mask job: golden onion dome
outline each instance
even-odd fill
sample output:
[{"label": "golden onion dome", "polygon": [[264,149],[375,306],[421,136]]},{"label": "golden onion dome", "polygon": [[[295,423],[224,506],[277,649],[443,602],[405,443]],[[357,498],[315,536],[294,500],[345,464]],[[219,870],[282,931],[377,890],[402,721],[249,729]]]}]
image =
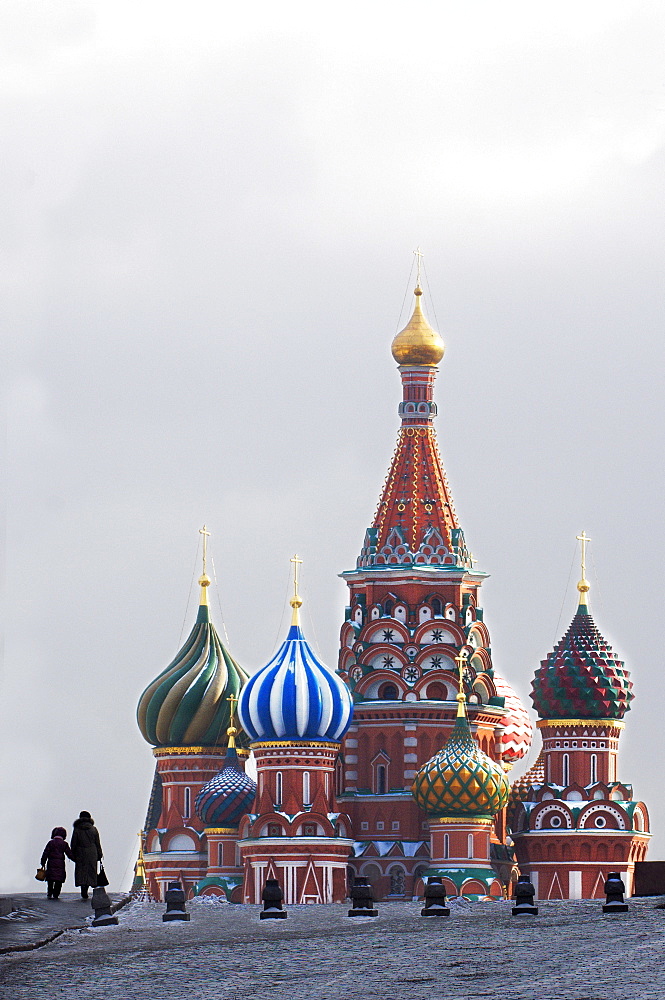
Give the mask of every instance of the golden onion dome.
[{"label": "golden onion dome", "polygon": [[461,820],[473,818],[491,818],[505,806],[509,796],[510,786],[502,767],[483,752],[474,741],[465,713],[461,711],[451,734],[441,750],[419,770],[415,778],[411,790],[416,803],[430,816],[455,818]]},{"label": "golden onion dome", "polygon": [[430,325],[422,311],[421,303],[422,289],[418,286],[414,289],[415,303],[413,314],[405,328],[395,336],[391,346],[392,355],[397,363],[404,366],[435,366],[440,362],[444,354],[445,348],[442,338]]}]

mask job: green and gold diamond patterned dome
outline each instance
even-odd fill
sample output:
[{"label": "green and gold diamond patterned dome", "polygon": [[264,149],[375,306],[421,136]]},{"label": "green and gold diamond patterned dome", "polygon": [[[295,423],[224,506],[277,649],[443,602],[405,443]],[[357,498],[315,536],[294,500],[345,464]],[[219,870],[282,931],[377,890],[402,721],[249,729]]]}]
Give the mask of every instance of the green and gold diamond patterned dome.
[{"label": "green and gold diamond patterned dome", "polygon": [[446,817],[461,820],[491,818],[507,804],[510,788],[508,780],[501,766],[485,754],[474,741],[469,725],[464,705],[464,696],[460,695],[457,721],[450,736],[441,750],[422,767],[415,777],[411,791],[416,803],[431,817]]}]

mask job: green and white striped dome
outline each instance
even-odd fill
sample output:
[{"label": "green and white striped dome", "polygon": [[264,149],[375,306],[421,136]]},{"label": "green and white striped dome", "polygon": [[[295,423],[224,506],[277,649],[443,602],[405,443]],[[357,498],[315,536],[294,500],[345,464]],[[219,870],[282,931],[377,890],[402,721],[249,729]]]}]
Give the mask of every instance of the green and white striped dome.
[{"label": "green and white striped dome", "polygon": [[[155,747],[190,746],[209,747],[223,745],[227,728],[231,723],[231,704],[228,699],[233,696],[237,699],[248,675],[230,655],[222,643],[210,617],[205,590],[202,589],[201,603],[195,624],[185,643],[169,666],[145,689],[138,703],[137,720],[144,739]],[[238,734],[238,746],[247,747],[247,737],[241,730]]]}]

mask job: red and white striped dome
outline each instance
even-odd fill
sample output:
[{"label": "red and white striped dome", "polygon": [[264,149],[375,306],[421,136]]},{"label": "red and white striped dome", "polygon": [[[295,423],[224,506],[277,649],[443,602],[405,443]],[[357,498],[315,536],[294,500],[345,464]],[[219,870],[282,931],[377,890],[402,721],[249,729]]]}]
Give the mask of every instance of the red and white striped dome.
[{"label": "red and white striped dome", "polygon": [[533,727],[525,706],[509,683],[494,668],[494,682],[496,687],[497,695],[505,699],[505,714],[501,721],[504,731],[501,738],[502,756],[502,761],[506,764],[512,765],[525,756],[531,746],[533,735]]}]

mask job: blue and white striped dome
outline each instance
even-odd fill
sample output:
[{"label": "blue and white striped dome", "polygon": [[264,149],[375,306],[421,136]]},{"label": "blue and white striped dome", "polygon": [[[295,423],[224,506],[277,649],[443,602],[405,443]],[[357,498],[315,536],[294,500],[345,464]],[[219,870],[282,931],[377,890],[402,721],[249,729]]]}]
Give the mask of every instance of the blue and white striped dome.
[{"label": "blue and white striped dome", "polygon": [[248,680],[242,689],[238,705],[238,715],[242,726],[252,742],[295,741],[320,741],[340,742],[351,722],[353,709],[352,697],[345,683],[316,657],[296,621],[291,626],[287,638],[271,661]]}]

